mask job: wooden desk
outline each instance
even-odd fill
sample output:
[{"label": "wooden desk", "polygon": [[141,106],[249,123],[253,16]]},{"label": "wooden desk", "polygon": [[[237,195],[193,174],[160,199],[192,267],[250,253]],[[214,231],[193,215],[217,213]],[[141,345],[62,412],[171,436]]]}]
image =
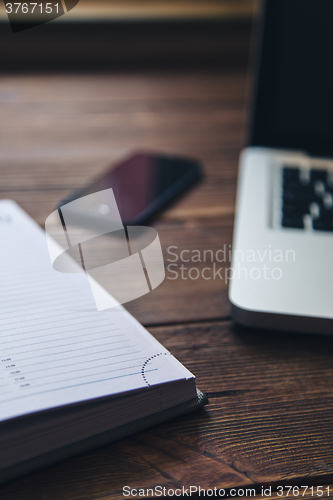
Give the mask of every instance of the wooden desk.
[{"label": "wooden desk", "polygon": [[[128,309],[182,362],[196,374],[198,387],[209,395],[210,403],[206,409],[159,426],[15,481],[0,488],[0,500],[79,500],[122,498],[122,487],[145,488],[160,485],[168,488],[195,485],[205,488],[257,487],[260,499],[261,485],[285,485],[326,486],[333,483],[333,338],[251,331],[238,327],[230,320],[226,285],[223,279],[171,280],[174,275],[168,271],[164,283],[154,291],[128,305]],[[0,194],[2,198],[13,198],[42,225],[58,200],[75,187],[84,186],[110,163],[138,147],[200,157],[205,167],[205,180],[162,214],[155,224],[161,239],[167,264],[169,246],[175,246],[179,256],[181,250],[216,250],[227,248],[231,244],[238,156],[242,140],[246,70],[242,68],[223,72],[194,72],[61,76],[0,76],[1,145],[0,150]],[[188,263],[201,271],[207,266],[212,272],[213,262]],[[229,262],[216,262],[216,267],[225,269]],[[303,498],[318,498],[309,491]],[[275,494],[270,498],[284,498]]]}]

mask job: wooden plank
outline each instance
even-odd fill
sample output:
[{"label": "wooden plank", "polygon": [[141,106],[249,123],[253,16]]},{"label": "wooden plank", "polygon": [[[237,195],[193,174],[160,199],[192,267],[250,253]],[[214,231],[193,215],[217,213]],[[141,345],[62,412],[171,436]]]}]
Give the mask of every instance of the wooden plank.
[{"label": "wooden plank", "polygon": [[321,393],[332,392],[329,381],[333,375],[333,338],[323,336],[279,333],[242,327],[232,322],[227,321],[214,323],[165,326],[150,329],[154,336],[197,376],[197,384],[201,390],[214,395],[218,392],[224,397],[224,392],[235,391],[286,391],[290,389],[302,397],[303,392],[309,391]]},{"label": "wooden plank", "polygon": [[[195,318],[202,320],[225,318],[229,316],[229,304],[227,296],[228,284],[229,253],[232,234],[232,219],[220,219],[178,222],[178,224],[165,222],[155,224],[161,242],[164,255],[166,270],[166,277],[163,283],[149,294],[125,305],[128,310],[145,325],[154,324],[165,324],[183,321],[191,321]],[[197,258],[201,258],[201,262],[196,262]]]},{"label": "wooden plank", "polygon": [[227,285],[223,278],[205,279],[201,273],[208,266],[206,273],[213,274],[213,266],[221,267],[215,257],[217,251],[229,246],[231,242],[239,146],[241,142],[245,85],[244,73],[183,74],[44,76],[0,76],[0,111],[3,117],[0,126],[0,198],[13,198],[42,226],[59,201],[76,188],[86,185],[103,172],[108,164],[113,163],[136,149],[147,149],[197,157],[203,162],[204,180],[192,188],[161,213],[154,224],[160,235],[165,256],[169,246],[176,246],[179,254],[182,250],[211,250],[214,255],[214,262],[191,263],[191,267],[199,268],[200,279],[170,279],[176,275],[168,271],[166,281],[152,293],[128,305],[129,310],[145,325],[228,317]]},{"label": "wooden plank", "polygon": [[[163,19],[172,20],[215,19],[231,20],[242,18],[251,18],[256,6],[255,0],[210,0],[203,3],[195,0],[169,1],[161,1],[157,2],[146,0],[142,3],[135,0],[103,0],[94,1],[90,0],[80,0],[77,6],[69,13],[59,20],[69,22],[92,21],[96,22],[109,20],[126,21],[130,20],[134,21],[145,20],[149,20],[154,21]],[[4,6],[0,4],[0,19],[6,19],[6,10]]]},{"label": "wooden plank", "polygon": [[123,498],[122,489],[125,484],[135,488],[153,488],[158,485],[168,488],[196,485],[205,488],[224,488],[273,486],[272,491],[279,485],[332,485],[333,474],[332,427],[333,393],[330,381],[333,375],[333,339],[319,336],[282,334],[246,330],[226,321],[213,323],[151,328],[154,335],[197,375],[198,387],[212,395],[207,409],[180,418],[44,470],[5,486],[1,490],[1,499],[21,498],[23,494],[25,499],[82,499]]},{"label": "wooden plank", "polygon": [[[251,33],[251,18],[247,16],[212,17],[195,15],[191,18],[145,18],[141,2],[134,14],[140,10],[144,16],[137,16],[136,20],[123,18],[119,20],[110,16],[103,19],[86,18],[74,19],[77,8],[56,20],[26,31],[18,36],[13,36],[8,20],[0,17],[0,72],[48,72],[55,73],[72,72],[88,73],[92,71],[98,72],[131,71],[136,70],[149,72],[158,69],[163,71],[178,68],[182,71],[212,68],[216,70],[239,66],[245,67],[247,63]],[[198,2],[198,11],[203,11],[208,2]],[[154,4],[157,8],[163,2],[155,1]],[[235,5],[237,1],[231,0],[230,4]],[[176,0],[177,6],[182,3]]]},{"label": "wooden plank", "polygon": [[171,20],[214,19],[226,19],[231,20],[243,18],[251,18],[258,6],[254,0],[210,0],[203,2],[195,0],[177,0],[155,2],[154,0],[147,0],[138,2],[137,0],[111,0],[100,0],[96,1],[86,0],[80,0],[79,4],[67,17],[67,21],[92,20],[98,21],[107,19],[114,20],[157,20],[166,19]]},{"label": "wooden plank", "polygon": [[[162,425],[78,457],[68,460],[44,470],[3,486],[1,490],[2,499],[22,498],[23,493],[25,499],[74,500],[124,498],[122,492],[125,485],[138,489],[154,488],[159,486],[171,489],[194,486],[205,488],[260,488],[264,484],[273,484],[272,492],[278,485],[297,484],[310,486],[314,483],[324,485],[332,480],[332,455],[330,442],[323,443],[323,434],[331,438],[331,423],[326,397],[318,398],[308,407],[303,403],[287,396],[285,404],[278,404],[268,413],[267,406],[272,402],[266,396],[250,395],[252,397],[236,396],[225,398],[212,398],[207,409]],[[316,421],[321,430],[319,439],[306,433]],[[308,422],[307,428],[301,431],[299,425]],[[276,419],[280,412],[284,414],[280,422]],[[296,411],[290,412],[291,406]],[[328,402],[332,405],[332,397]]]},{"label": "wooden plank", "polygon": [[[71,190],[88,184],[104,171],[106,167],[138,148],[197,157],[204,163],[205,180],[194,193],[200,193],[197,199],[192,193],[176,204],[181,217],[191,217],[191,211],[205,208],[207,215],[220,215],[233,209],[238,153],[241,144],[245,83],[244,73],[231,75],[153,75],[149,76],[127,75],[49,77],[35,76],[0,78],[0,111],[3,118],[0,125],[1,140],[0,157],[1,191],[31,188],[43,189],[54,188]],[[169,216],[178,217],[175,207]]]}]

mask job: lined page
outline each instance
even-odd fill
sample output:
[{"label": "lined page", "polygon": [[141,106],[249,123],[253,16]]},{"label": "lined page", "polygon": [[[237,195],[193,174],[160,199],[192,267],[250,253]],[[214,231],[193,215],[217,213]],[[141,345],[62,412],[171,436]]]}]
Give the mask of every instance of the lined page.
[{"label": "lined page", "polygon": [[44,232],[12,201],[4,200],[0,202],[0,277],[0,420],[53,407],[149,387],[160,383],[194,377],[121,306],[98,312],[86,274],[62,273],[53,270],[49,256]]}]

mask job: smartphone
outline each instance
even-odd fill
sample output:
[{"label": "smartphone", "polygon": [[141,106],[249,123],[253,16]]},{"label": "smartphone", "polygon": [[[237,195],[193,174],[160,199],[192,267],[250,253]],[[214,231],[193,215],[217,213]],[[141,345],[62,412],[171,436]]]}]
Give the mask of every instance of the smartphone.
[{"label": "smartphone", "polygon": [[197,160],[168,155],[144,152],[138,152],[117,164],[105,172],[100,178],[95,180],[89,187],[74,192],[66,199],[61,201],[58,208],[81,197],[107,189],[112,188],[116,200],[120,215],[124,225],[136,225],[141,224],[148,219],[170,201],[184,190],[191,184],[200,179],[202,175],[202,169],[200,164]]}]

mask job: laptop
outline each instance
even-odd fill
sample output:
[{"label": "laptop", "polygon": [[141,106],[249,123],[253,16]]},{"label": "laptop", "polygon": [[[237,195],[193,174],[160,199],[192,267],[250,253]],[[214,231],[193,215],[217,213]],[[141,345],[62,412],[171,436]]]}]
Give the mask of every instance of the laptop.
[{"label": "laptop", "polygon": [[233,318],[243,325],[280,330],[320,333],[333,333],[333,28],[333,0],[267,0],[262,3],[259,25],[256,31],[255,68],[252,89],[252,106],[247,147],[241,152],[240,159],[233,245],[232,270],[229,291]]}]

